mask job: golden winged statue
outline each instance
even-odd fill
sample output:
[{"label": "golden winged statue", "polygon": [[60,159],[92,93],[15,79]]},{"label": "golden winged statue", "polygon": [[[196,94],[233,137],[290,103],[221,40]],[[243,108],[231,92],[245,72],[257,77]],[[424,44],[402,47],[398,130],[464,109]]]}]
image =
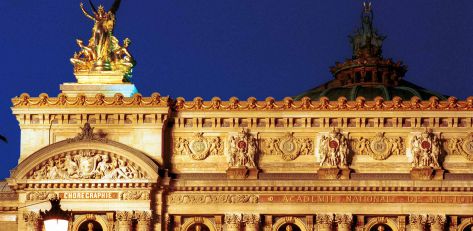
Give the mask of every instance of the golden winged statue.
[{"label": "golden winged statue", "polygon": [[83,41],[79,39],[76,40],[77,44],[81,50],[75,53],[73,57],[70,60],[74,67],[74,73],[93,72],[106,72],[104,71],[118,72],[122,73],[125,82],[129,81],[131,77],[131,71],[135,64],[135,60],[128,50],[131,40],[127,38],[124,40],[122,45],[120,45],[118,39],[112,35],[115,25],[115,21],[116,13],[122,0],[115,0],[109,11],[105,11],[104,7],[101,4],[97,9],[94,5],[91,0],[88,0],[93,13],[89,13],[84,7],[84,3],[80,3],[80,7],[85,16],[93,21],[94,25],[92,31],[92,35],[86,46]]}]

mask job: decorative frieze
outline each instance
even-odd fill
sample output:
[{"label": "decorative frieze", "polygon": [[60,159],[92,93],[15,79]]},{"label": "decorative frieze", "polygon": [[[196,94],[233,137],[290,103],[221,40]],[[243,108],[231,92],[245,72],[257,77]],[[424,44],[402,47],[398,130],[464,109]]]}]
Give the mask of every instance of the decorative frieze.
[{"label": "decorative frieze", "polygon": [[76,151],[65,153],[52,157],[46,161],[43,162],[30,173],[28,178],[38,180],[44,180],[65,179],[69,180],[78,179],[146,179],[145,173],[140,170],[130,161],[121,157],[119,157],[110,153],[105,153],[95,150],[76,150]]},{"label": "decorative frieze", "polygon": [[53,192],[28,192],[26,195],[26,200],[29,201],[39,201],[46,200],[59,197],[58,196],[58,194]]},{"label": "decorative frieze", "polygon": [[195,135],[191,138],[177,137],[174,146],[174,155],[186,155],[190,156],[193,160],[202,160],[206,159],[210,155],[223,155],[224,147],[223,143],[220,137],[214,136],[216,137],[204,137],[203,132],[198,132],[193,134]]},{"label": "decorative frieze", "polygon": [[294,160],[300,155],[309,155],[313,153],[313,139],[309,138],[299,138],[294,136],[294,134],[289,132],[284,137],[278,138],[270,138],[262,140],[263,148],[262,154],[267,155],[280,155],[283,160],[289,161]]},{"label": "decorative frieze", "polygon": [[254,203],[258,203],[259,198],[257,195],[239,194],[201,194],[199,195],[170,195],[167,197],[169,204],[198,204],[227,203],[231,204],[244,203],[248,203],[252,204]]},{"label": "decorative frieze", "polygon": [[450,154],[455,155],[463,155],[467,160],[472,161],[473,161],[473,133],[469,133],[469,134],[462,138],[460,138],[454,137],[447,140],[447,148],[450,152]]},{"label": "decorative frieze", "polygon": [[126,191],[121,193],[120,195],[120,199],[123,200],[149,200],[150,198],[150,192],[148,191],[133,191],[129,190],[131,191]]},{"label": "decorative frieze", "polygon": [[387,159],[391,155],[405,155],[405,148],[403,143],[403,139],[400,137],[393,137],[389,138],[384,136],[386,135],[382,132],[378,132],[375,137],[370,138],[362,137],[355,139],[353,139],[352,143],[352,147],[355,153],[359,155],[370,155],[373,159],[378,160],[383,160]]}]

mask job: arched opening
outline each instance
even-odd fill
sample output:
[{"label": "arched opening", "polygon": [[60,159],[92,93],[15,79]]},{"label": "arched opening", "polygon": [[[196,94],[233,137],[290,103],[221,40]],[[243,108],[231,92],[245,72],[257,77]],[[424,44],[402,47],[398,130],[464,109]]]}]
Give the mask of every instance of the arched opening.
[{"label": "arched opening", "polygon": [[277,231],[301,231],[301,229],[298,225],[290,223],[286,223],[286,224],[281,225],[278,229]]},{"label": "arched opening", "polygon": [[193,224],[188,227],[186,231],[210,231],[210,228],[204,224],[199,224],[195,223],[197,224]]},{"label": "arched opening", "polygon": [[78,231],[104,231],[103,228],[99,222],[92,220],[86,220],[79,226]]},{"label": "arched opening", "polygon": [[393,230],[389,225],[383,224],[377,224],[373,226],[370,229],[370,231],[393,231]]}]

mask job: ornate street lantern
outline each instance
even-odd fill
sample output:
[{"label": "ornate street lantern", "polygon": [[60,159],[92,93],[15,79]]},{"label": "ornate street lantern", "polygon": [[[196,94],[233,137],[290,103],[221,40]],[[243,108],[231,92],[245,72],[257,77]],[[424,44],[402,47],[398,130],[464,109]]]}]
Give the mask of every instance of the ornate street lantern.
[{"label": "ornate street lantern", "polygon": [[71,212],[62,210],[60,204],[60,199],[56,198],[52,198],[54,199],[50,199],[51,207],[50,211],[46,211],[44,212],[40,211],[40,215],[42,218],[44,222],[44,227],[46,231],[68,231],[69,221],[71,217]]}]

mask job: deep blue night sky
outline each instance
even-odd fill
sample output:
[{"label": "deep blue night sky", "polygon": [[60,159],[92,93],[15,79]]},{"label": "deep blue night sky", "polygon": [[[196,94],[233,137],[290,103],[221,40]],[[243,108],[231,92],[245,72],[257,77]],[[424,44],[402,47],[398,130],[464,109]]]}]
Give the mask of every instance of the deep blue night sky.
[{"label": "deep blue night sky", "polygon": [[[261,100],[270,95],[278,99],[297,94],[331,79],[328,67],[351,56],[351,49],[347,37],[360,23],[361,1],[353,0],[202,0],[124,0],[117,15],[116,37],[121,41],[128,36],[132,41],[130,49],[138,63],[134,71],[134,82],[140,92],[146,96],[156,91],[174,98],[182,96],[189,100],[199,95],[208,100],[215,95],[225,99],[234,96],[244,99],[252,95]],[[85,41],[90,37],[92,22],[83,15],[79,7],[80,0],[0,0],[0,19],[1,25],[0,46],[1,50],[0,133],[8,137],[8,144],[1,143],[0,179],[8,177],[10,171],[17,163],[19,152],[19,127],[10,110],[11,98],[25,92],[37,97],[42,91],[54,96],[59,94],[59,83],[75,81],[69,59],[77,49],[75,42],[76,37]],[[463,99],[473,94],[473,0],[384,0],[374,1],[375,25],[381,33],[388,36],[384,43],[383,56],[403,61],[408,65],[407,80],[432,90]],[[114,0],[93,0],[97,4],[102,3],[108,8]]]}]

